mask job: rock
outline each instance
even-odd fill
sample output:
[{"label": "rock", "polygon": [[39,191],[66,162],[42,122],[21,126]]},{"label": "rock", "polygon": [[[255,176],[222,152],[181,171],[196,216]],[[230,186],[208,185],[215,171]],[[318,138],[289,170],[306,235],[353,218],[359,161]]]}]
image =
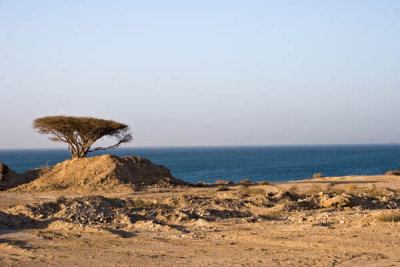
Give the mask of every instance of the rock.
[{"label": "rock", "polygon": [[213,228],[210,223],[203,219],[197,219],[199,220],[194,220],[196,221],[192,224],[197,227],[209,229]]},{"label": "rock", "polygon": [[6,165],[4,163],[0,162],[0,182],[2,185],[10,182],[17,174],[13,171]]},{"label": "rock", "polygon": [[303,222],[307,220],[303,217],[301,217],[298,221],[298,223],[302,223]]},{"label": "rock", "polygon": [[8,166],[1,162],[0,163],[0,187],[7,188],[9,188],[17,185],[22,184],[23,177],[20,176],[9,168]]},{"label": "rock", "polygon": [[289,191],[280,191],[274,195],[274,197],[277,201],[281,201],[282,200],[287,199],[291,201],[297,201],[299,198],[300,197],[296,194]]},{"label": "rock", "polygon": [[324,195],[321,200],[320,206],[327,208],[338,208],[351,206],[351,201],[349,197],[344,195],[338,195],[330,198],[329,196],[325,195]]},{"label": "rock", "polygon": [[4,175],[7,175],[10,171],[9,167],[2,162],[0,162],[0,179],[2,180]]},{"label": "rock", "polygon": [[28,183],[38,178],[40,174],[42,174],[46,172],[47,168],[39,168],[27,171],[27,172],[20,174],[17,173],[12,170],[6,165],[4,163],[0,162],[0,188],[5,189],[9,189],[23,184]]},{"label": "rock", "polygon": [[27,175],[22,174],[18,174],[11,170],[8,166],[1,162],[0,163],[0,188],[4,189],[8,189],[22,184],[31,181],[36,178],[32,173],[26,173]]}]

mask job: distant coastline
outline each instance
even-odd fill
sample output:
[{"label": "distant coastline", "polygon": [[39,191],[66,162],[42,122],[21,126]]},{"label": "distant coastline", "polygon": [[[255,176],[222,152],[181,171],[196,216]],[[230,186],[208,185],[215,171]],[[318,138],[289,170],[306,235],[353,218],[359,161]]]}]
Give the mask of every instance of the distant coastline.
[{"label": "distant coastline", "polygon": [[[197,145],[189,146],[191,145],[185,146],[186,145],[170,146],[126,146],[118,148],[118,150],[133,149],[177,149],[181,148],[183,149],[190,148],[197,149],[206,148],[204,149],[211,148],[255,148],[260,147],[258,148],[279,147],[319,147],[356,146],[399,146],[400,148],[400,143],[355,143],[347,144],[345,143],[341,144],[336,144],[276,144],[262,145],[264,144],[258,145]],[[0,148],[0,151],[27,150],[66,150],[66,148],[62,146],[58,147],[50,147],[28,148]]]}]

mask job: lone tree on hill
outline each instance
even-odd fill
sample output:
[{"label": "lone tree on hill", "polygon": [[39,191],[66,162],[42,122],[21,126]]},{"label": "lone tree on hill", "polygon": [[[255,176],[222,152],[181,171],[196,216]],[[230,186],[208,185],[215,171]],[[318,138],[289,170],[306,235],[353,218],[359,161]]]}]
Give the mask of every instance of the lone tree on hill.
[{"label": "lone tree on hill", "polygon": [[[113,149],[119,147],[121,144],[130,142],[132,140],[132,136],[127,125],[114,121],[88,117],[56,116],[49,116],[36,119],[33,123],[33,128],[38,130],[39,134],[49,134],[54,135],[48,139],[54,141],[67,143],[71,154],[73,158],[80,158],[85,157],[87,153],[100,150]],[[107,147],[98,147],[91,149],[91,147],[98,139],[109,136],[116,139],[116,143],[114,145]]]}]

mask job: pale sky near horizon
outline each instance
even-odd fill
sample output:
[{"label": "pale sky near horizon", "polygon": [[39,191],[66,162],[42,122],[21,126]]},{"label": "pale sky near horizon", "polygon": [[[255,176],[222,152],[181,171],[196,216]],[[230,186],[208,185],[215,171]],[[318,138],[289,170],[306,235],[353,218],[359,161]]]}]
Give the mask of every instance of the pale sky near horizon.
[{"label": "pale sky near horizon", "polygon": [[0,148],[26,148],[63,147],[34,132],[31,126],[35,118],[48,115],[68,115],[91,116],[117,120],[131,125],[135,140],[129,146],[273,145],[280,144],[342,144],[365,143],[400,143],[400,1],[392,0],[269,1],[265,0],[239,1],[230,0],[172,1],[46,1],[0,0]]}]

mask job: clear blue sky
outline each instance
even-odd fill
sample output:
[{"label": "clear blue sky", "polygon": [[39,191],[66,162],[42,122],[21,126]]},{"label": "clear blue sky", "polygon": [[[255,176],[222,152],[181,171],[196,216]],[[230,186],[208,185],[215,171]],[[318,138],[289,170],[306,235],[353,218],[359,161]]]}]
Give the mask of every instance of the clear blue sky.
[{"label": "clear blue sky", "polygon": [[391,0],[271,1],[264,0],[140,1],[46,1],[0,0],[0,148],[27,148],[60,146],[35,133],[31,127],[33,118],[48,115],[86,115],[117,120],[129,124],[133,129],[135,141],[129,146],[318,144],[377,143],[400,143],[400,1]]}]

